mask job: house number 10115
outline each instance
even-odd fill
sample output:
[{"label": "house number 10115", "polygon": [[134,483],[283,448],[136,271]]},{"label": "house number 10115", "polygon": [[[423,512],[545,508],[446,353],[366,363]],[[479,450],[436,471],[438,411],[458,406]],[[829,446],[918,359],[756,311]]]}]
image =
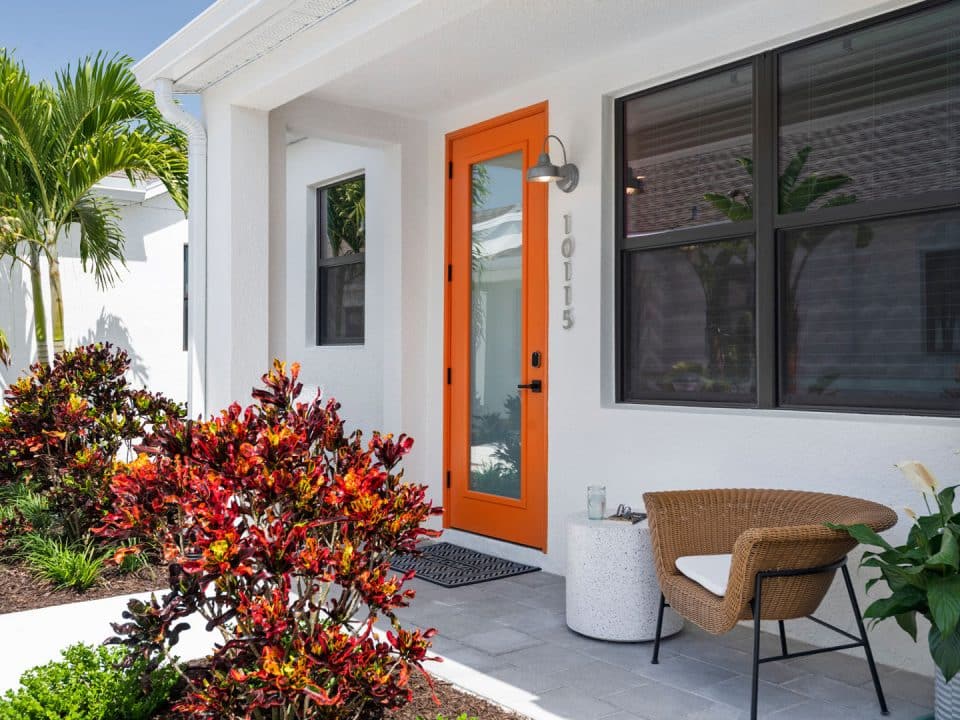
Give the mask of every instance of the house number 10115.
[{"label": "house number 10115", "polygon": [[574,240],[572,234],[572,228],[571,215],[568,213],[563,215],[564,223],[564,234],[560,248],[563,259],[563,286],[564,298],[562,314],[562,329],[571,329],[574,324],[572,294],[572,258],[574,251]]}]

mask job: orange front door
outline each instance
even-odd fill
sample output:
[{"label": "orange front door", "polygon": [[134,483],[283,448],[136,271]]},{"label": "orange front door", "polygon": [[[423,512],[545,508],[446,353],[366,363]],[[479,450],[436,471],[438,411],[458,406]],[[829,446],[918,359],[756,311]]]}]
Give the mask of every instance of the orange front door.
[{"label": "orange front door", "polygon": [[447,526],[545,550],[547,499],[547,188],[543,184],[525,182],[526,169],[535,162],[547,132],[547,109],[544,103],[448,135],[446,351],[447,364],[445,450],[447,481],[445,522]]}]

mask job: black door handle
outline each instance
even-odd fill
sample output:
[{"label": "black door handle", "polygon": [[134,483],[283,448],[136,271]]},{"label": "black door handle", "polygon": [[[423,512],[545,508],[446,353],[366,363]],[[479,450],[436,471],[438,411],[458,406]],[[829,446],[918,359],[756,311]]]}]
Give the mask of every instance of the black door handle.
[{"label": "black door handle", "polygon": [[542,392],[542,381],[538,379],[534,380],[527,384],[518,384],[516,389],[528,389],[533,392],[538,393]]}]

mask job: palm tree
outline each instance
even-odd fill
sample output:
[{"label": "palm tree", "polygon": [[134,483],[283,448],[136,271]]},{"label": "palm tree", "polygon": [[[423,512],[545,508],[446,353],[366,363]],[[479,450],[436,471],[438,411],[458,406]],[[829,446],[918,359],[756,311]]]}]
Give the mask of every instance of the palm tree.
[{"label": "palm tree", "polygon": [[0,48],[0,213],[16,231],[0,237],[0,252],[25,265],[30,274],[39,362],[48,363],[45,308],[41,289],[42,260],[46,261],[51,307],[53,352],[64,350],[64,310],[59,261],[59,243],[66,228],[78,227],[82,268],[93,273],[99,288],[110,287],[118,278],[118,268],[124,264],[124,242],[116,203],[92,192],[93,186],[109,174],[123,172],[131,182],[155,176],[163,183],[178,206],[187,211],[187,165],[185,136],[161,117],[150,92],[141,89],[130,69],[133,60],[124,56],[108,57],[102,53],[82,59],[74,70],[70,66],[56,75],[54,83],[32,83],[26,68],[7,51]]}]

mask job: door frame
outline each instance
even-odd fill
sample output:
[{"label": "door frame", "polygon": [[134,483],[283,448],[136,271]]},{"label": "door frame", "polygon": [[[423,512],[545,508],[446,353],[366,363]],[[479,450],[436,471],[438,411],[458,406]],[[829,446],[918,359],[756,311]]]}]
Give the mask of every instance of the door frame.
[{"label": "door frame", "polygon": [[[443,503],[445,508],[450,508],[453,495],[451,484],[451,428],[453,421],[451,407],[452,387],[450,377],[454,337],[452,312],[453,292],[451,277],[453,238],[453,189],[452,162],[454,142],[465,137],[538,115],[543,117],[543,138],[549,133],[548,102],[543,101],[471,125],[446,134],[445,138],[444,267],[444,300],[443,411]],[[546,552],[548,519],[548,435],[547,428],[549,350],[548,346],[549,288],[548,254],[549,240],[547,191],[543,188],[542,213],[544,239],[543,256],[543,288],[536,288],[541,296],[542,320],[544,328],[543,369],[544,381],[542,445],[543,457],[544,484],[540,506],[540,517],[536,518],[535,542],[529,546]],[[443,527],[455,529],[450,520],[450,514],[446,511],[443,516]],[[531,147],[531,157],[540,150]],[[501,538],[493,538],[502,542],[512,542]]]}]

